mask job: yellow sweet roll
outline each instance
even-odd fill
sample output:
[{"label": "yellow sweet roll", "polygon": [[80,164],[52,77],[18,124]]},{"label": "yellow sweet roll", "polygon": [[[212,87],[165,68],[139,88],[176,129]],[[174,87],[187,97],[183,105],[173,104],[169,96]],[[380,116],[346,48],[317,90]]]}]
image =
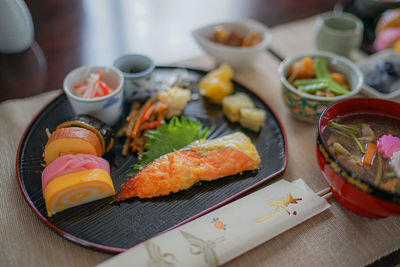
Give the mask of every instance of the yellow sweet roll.
[{"label": "yellow sweet roll", "polygon": [[43,153],[43,157],[46,163],[49,164],[59,157],[64,155],[81,153],[85,154],[89,154],[97,156],[103,156],[103,151],[99,139],[94,133],[86,129],[78,127],[70,127],[68,128],[64,128],[58,129],[52,133],[46,145]]},{"label": "yellow sweet roll", "polygon": [[59,212],[72,207],[110,196],[115,194],[114,186],[109,173],[102,169],[89,169],[91,170],[86,170],[69,173],[58,177],[54,179],[46,186],[44,194],[47,212],[49,217]]}]

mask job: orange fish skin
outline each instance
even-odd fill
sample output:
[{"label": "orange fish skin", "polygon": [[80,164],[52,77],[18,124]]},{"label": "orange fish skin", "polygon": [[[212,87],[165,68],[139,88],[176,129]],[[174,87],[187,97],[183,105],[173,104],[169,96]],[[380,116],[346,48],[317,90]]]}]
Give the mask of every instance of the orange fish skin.
[{"label": "orange fish skin", "polygon": [[176,151],[160,157],[141,170],[122,185],[119,193],[114,197],[114,201],[118,202],[132,197],[149,198],[168,195],[188,188],[200,181],[209,181],[246,171],[256,169],[260,162],[259,156],[253,157],[238,149],[228,146],[209,150],[196,150],[188,149]]}]

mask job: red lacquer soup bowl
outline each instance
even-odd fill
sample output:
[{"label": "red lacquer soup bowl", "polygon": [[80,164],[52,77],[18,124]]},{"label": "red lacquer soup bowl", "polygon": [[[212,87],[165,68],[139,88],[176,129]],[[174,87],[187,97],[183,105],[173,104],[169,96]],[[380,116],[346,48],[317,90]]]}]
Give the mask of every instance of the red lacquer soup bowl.
[{"label": "red lacquer soup bowl", "polygon": [[400,194],[384,190],[365,180],[344,167],[334,156],[328,149],[327,143],[324,139],[323,133],[330,120],[341,116],[362,114],[369,113],[388,116],[400,119],[400,104],[398,103],[385,100],[368,98],[355,98],[344,100],[336,103],[327,108],[321,115],[318,125],[318,133],[316,147],[317,160],[322,173],[329,184],[331,191],[336,199],[346,208],[362,216],[373,217],[400,216]]}]

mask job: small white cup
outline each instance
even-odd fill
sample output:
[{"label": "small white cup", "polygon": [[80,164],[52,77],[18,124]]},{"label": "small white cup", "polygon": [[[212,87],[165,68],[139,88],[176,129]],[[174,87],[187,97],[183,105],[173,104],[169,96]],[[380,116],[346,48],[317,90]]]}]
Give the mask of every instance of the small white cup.
[{"label": "small white cup", "polygon": [[[124,78],[122,73],[117,68],[102,66],[82,66],[70,72],[65,78],[63,84],[64,91],[73,109],[76,114],[89,114],[101,120],[110,125],[114,125],[118,121],[122,114],[123,94],[123,88]],[[112,93],[102,97],[90,98],[88,99],[76,96],[72,92],[74,86],[76,85],[85,83],[90,74],[97,73],[99,68],[102,70],[102,81],[112,88],[116,90]]]},{"label": "small white cup", "polygon": [[155,68],[155,65],[152,59],[147,56],[140,54],[128,54],[120,57],[115,60],[113,64],[115,68],[117,68],[123,73],[124,79],[124,86],[125,98],[127,101],[131,101],[135,99],[143,99],[149,97],[152,91],[154,91],[154,81],[152,77],[152,74]]}]

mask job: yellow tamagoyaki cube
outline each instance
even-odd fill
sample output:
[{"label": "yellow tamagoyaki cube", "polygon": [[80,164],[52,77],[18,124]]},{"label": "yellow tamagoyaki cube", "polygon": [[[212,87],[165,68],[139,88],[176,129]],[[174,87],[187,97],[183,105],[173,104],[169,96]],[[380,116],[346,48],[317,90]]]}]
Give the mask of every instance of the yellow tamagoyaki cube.
[{"label": "yellow tamagoyaki cube", "polygon": [[207,76],[212,76],[220,79],[225,81],[229,81],[232,79],[233,75],[233,70],[229,64],[225,63],[223,63],[216,69],[215,69],[206,75]]},{"label": "yellow tamagoyaki cube", "polygon": [[218,104],[221,104],[223,98],[233,92],[233,85],[231,82],[223,81],[219,79],[215,78],[209,78],[211,79],[204,80],[201,87],[198,89],[200,90],[200,94],[205,96],[209,98],[212,101]]},{"label": "yellow tamagoyaki cube", "polygon": [[253,131],[258,132],[261,128],[266,116],[266,114],[264,110],[255,108],[242,108],[240,111],[240,124],[244,127]]},{"label": "yellow tamagoyaki cube", "polygon": [[212,71],[206,75],[200,80],[199,85],[199,90],[201,94],[209,98],[214,102],[218,104],[221,104],[223,97],[227,96],[233,92],[233,84],[231,80],[233,76],[233,71],[231,67],[227,64],[222,64],[220,67]]},{"label": "yellow tamagoyaki cube", "polygon": [[254,103],[253,102],[247,94],[243,93],[235,93],[237,94],[230,95],[223,98],[222,103],[223,112],[231,122],[238,122],[240,119],[240,110],[243,108],[250,108],[254,107]]}]

